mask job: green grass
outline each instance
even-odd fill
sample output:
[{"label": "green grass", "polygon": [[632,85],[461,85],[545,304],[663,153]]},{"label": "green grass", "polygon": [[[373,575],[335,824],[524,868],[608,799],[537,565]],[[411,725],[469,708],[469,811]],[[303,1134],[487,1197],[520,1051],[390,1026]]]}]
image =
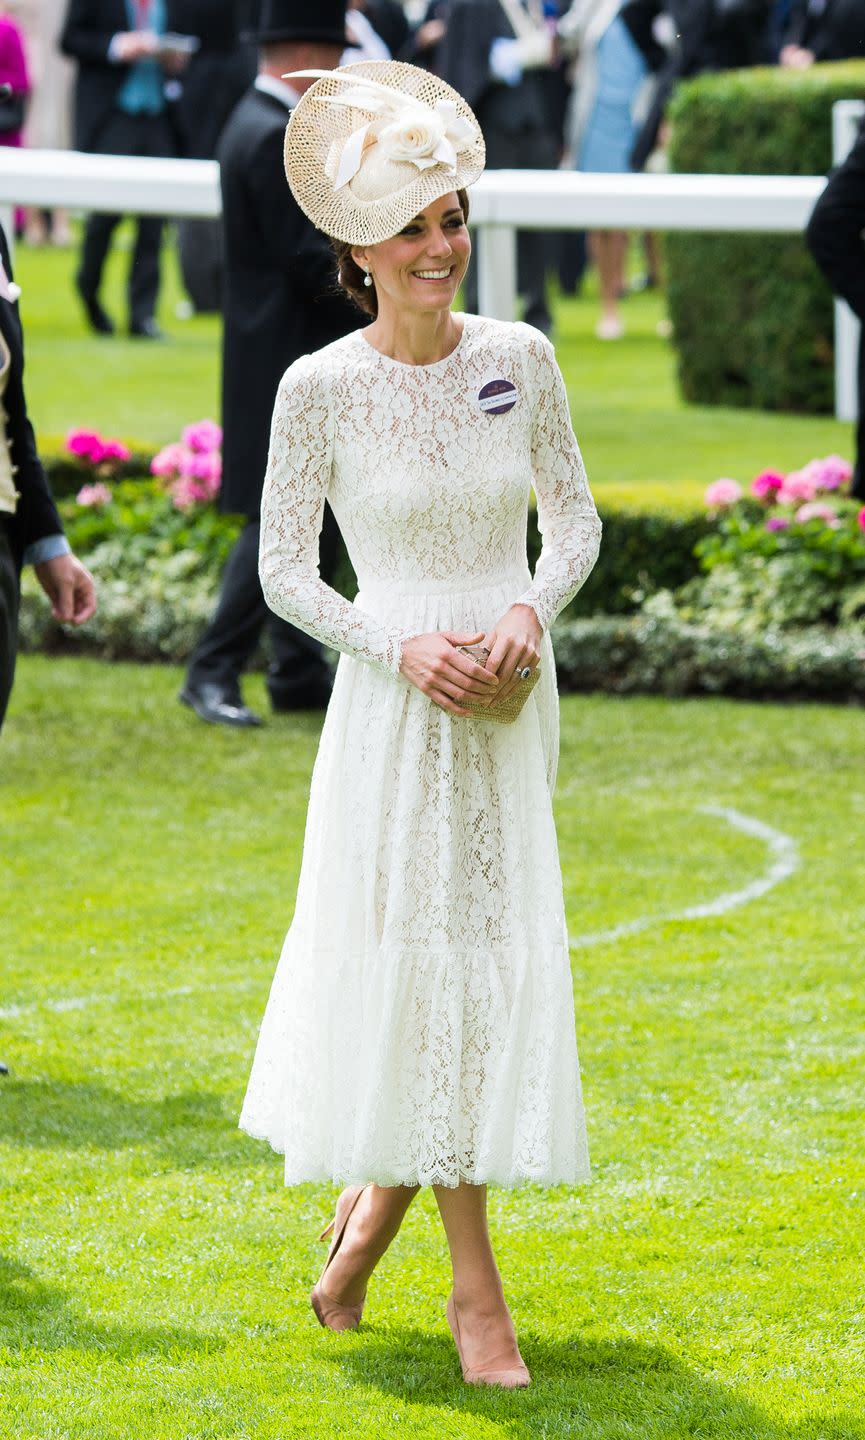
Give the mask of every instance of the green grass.
[{"label": "green grass", "polygon": [[[663,303],[657,295],[631,297],[623,309],[629,333],[624,341],[607,345],[593,338],[598,305],[591,282],[583,299],[558,301],[556,311],[558,354],[568,382],[575,428],[583,446],[593,490],[603,503],[684,508],[699,506],[707,484],[725,474],[747,481],[763,468],[795,469],[813,456],[837,452],[851,456],[851,428],[826,417],[795,416],[684,406],[677,392],[673,348],[655,334]],[[175,255],[169,252],[159,318],[171,335],[171,344],[97,339],[86,332],[72,288],[74,252],[20,250],[17,259],[28,345],[28,398],[45,450],[59,448],[68,429],[82,425],[155,446],[175,438],[189,420],[218,415],[220,322],[209,316],[179,322],[174,313],[180,293]],[[123,290],[128,251],[115,247],[105,292],[108,306],[116,317],[124,319]]]},{"label": "green grass", "polygon": [[[0,898],[4,968],[1,1051],[13,1070],[1,1087],[0,1434],[21,1440],[287,1440],[352,1436],[482,1440],[862,1440],[864,1165],[862,1145],[863,887],[865,733],[857,710],[566,697],[557,811],[571,935],[677,911],[742,885],[769,865],[764,846],[700,810],[705,803],[733,806],[794,837],[802,868],[761,900],[718,919],[658,924],[633,937],[574,950],[574,980],[594,1176],[588,1187],[490,1193],[495,1239],[534,1387],[517,1395],[464,1388],[443,1314],[448,1281],[444,1240],[429,1193],[422,1193],[374,1280],[361,1332],[336,1338],[315,1325],[306,1297],[323,1259],[313,1237],[331,1211],[333,1191],[282,1187],[279,1158],[235,1129],[258,1023],[293,901],[317,719],[283,716],[255,735],[206,728],[176,704],[177,671],[25,658],[0,752]],[[247,698],[263,705],[262,679],[252,678]]]}]

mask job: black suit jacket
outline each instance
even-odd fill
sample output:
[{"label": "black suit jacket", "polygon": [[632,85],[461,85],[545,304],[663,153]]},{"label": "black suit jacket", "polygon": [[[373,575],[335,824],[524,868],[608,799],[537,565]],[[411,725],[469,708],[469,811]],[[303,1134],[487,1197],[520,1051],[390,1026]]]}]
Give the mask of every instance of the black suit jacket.
[{"label": "black suit jacket", "polygon": [[225,235],[226,290],[223,360],[223,423],[224,429],[222,507],[227,511],[258,517],[266,464],[273,407],[282,374],[294,360],[361,326],[362,315],[336,290],[334,257],[329,241],[311,225],[295,201],[285,179],[283,156],[284,134],[290,111],[284,103],[252,86],[234,110],[221,136],[219,155]]},{"label": "black suit jacket", "polygon": [[[0,298],[0,328],[10,352],[10,366],[3,403],[7,418],[6,427],[12,465],[17,470],[13,478],[20,497],[15,515],[4,516],[14,556],[19,567],[24,550],[32,543],[47,536],[62,533],[63,528],[38,457],[33,429],[28,417],[23,384],[24,357],[22,332],[17,304]],[[6,273],[11,276],[10,258],[5,234],[0,226],[0,253]]]},{"label": "black suit jacket", "polygon": [[810,219],[807,231],[807,238],[812,252],[835,292],[845,299],[859,319],[865,324],[865,242],[862,235],[865,230],[865,122],[846,161],[831,175]]},{"label": "black suit jacket", "polygon": [[499,0],[451,0],[447,13],[447,30],[435,54],[435,71],[459,92],[473,108],[484,133],[495,131],[518,135],[541,131],[561,136],[563,113],[561,75],[554,68],[527,70],[519,84],[511,87],[499,81],[490,73],[489,60],[493,40],[514,37],[514,30]]},{"label": "black suit jacket", "polygon": [[[79,63],[75,90],[75,143],[78,150],[89,151],[96,145],[99,135],[114,109],[116,98],[128,74],[129,65],[111,63],[107,57],[111,39],[115,34],[130,29],[125,0],[70,0],[60,38],[60,48],[63,53]],[[175,0],[167,0],[167,29],[182,30],[182,15],[176,12]]]},{"label": "black suit jacket", "polygon": [[181,93],[175,108],[175,124],[183,156],[197,158],[213,158],[223,128],[231,112],[253,81],[256,73],[256,51],[252,45],[241,41],[241,15],[238,0],[174,0],[173,21],[180,32],[198,37],[202,44],[181,76]]},{"label": "black suit jacket", "polygon": [[865,58],[865,0],[828,0],[821,16],[812,11],[806,0],[800,0],[793,13],[790,29],[786,38],[788,42],[800,45],[812,51],[817,61],[834,61],[852,58]]}]

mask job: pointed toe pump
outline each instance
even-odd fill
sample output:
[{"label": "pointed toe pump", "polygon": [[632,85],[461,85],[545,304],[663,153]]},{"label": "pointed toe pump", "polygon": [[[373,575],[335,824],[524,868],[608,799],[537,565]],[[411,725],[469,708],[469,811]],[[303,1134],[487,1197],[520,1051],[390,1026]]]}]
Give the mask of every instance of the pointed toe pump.
[{"label": "pointed toe pump", "polygon": [[515,1334],[512,1346],[488,1359],[483,1365],[467,1368],[463,1353],[459,1321],[453,1294],[447,1300],[446,1315],[458,1353],[464,1381],[469,1384],[498,1386],[509,1389],[528,1387],[531,1382],[530,1374],[521,1357]]},{"label": "pointed toe pump", "polygon": [[324,1327],[337,1332],[357,1329],[360,1322],[366,1295],[355,1305],[340,1304],[323,1290],[323,1282],[329,1266],[341,1244],[348,1221],[359,1198],[366,1186],[350,1186],[342,1191],[337,1201],[334,1217],[317,1238],[323,1243],[332,1232],[333,1237],[322,1273],[311,1292],[310,1299],[313,1310],[320,1324]]}]

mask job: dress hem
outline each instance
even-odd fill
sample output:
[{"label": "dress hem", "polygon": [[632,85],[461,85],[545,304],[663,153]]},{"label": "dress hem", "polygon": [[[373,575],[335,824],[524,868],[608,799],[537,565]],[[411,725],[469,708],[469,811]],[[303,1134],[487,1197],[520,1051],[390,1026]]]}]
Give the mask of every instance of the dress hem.
[{"label": "dress hem", "polygon": [[[507,1189],[515,1189],[530,1185],[546,1188],[562,1187],[588,1183],[592,1180],[591,1167],[587,1162],[565,1175],[530,1173],[526,1171],[512,1172],[505,1175],[488,1168],[455,1179],[436,1172],[418,1174],[416,1170],[402,1173],[377,1171],[374,1175],[365,1170],[349,1169],[335,1171],[324,1167],[307,1170],[301,1175],[285,1175],[285,1187],[314,1183],[340,1185],[375,1183],[382,1186],[416,1186],[439,1185],[446,1188],[456,1188],[461,1182],[476,1185],[492,1185]],[[267,1142],[274,1153],[284,1155],[284,1149],[263,1131],[253,1129],[241,1123],[238,1128],[252,1138]]]}]

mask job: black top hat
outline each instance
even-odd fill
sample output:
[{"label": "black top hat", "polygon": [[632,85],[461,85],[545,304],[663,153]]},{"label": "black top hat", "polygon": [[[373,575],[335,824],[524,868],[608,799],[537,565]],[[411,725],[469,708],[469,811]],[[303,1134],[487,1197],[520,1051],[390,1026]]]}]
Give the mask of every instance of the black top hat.
[{"label": "black top hat", "polygon": [[245,39],[258,45],[285,41],[345,44],[346,0],[315,0],[314,4],[307,0],[260,0],[257,28],[246,32]]}]

